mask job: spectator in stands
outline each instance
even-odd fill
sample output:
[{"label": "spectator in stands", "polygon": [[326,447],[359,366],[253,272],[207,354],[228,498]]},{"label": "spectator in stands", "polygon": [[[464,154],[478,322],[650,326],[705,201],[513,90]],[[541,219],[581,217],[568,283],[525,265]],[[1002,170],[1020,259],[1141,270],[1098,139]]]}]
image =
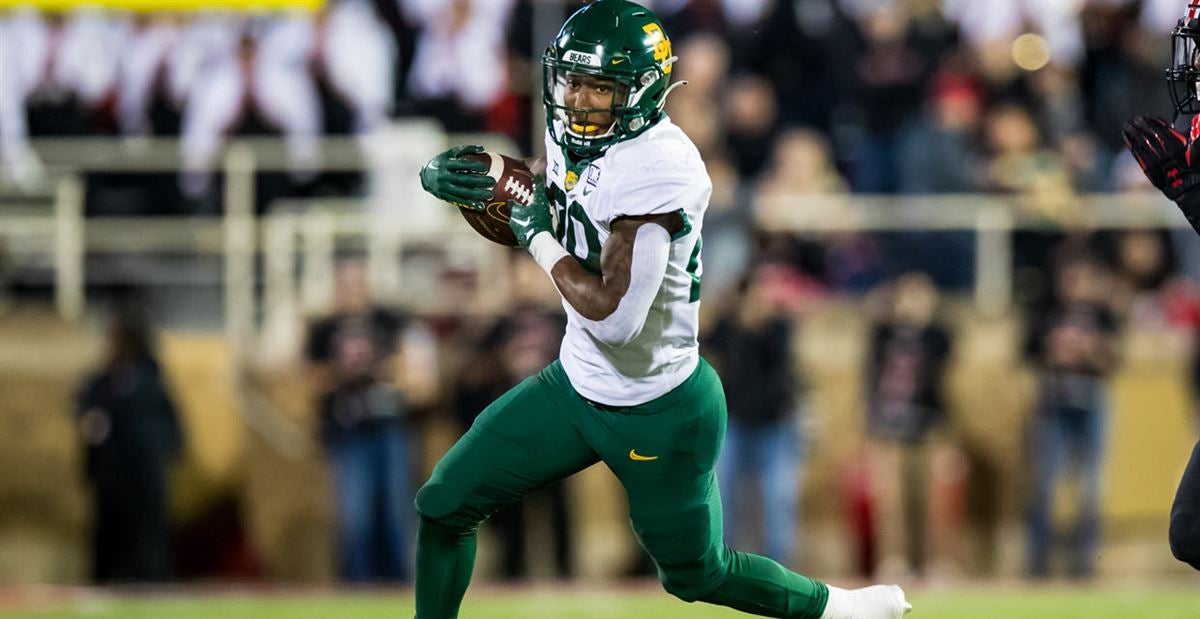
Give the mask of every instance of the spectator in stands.
[{"label": "spectator in stands", "polygon": [[416,443],[408,428],[406,415],[433,396],[435,362],[411,363],[410,359],[430,356],[417,349],[421,325],[410,318],[375,305],[369,297],[364,261],[349,257],[338,263],[335,275],[335,307],[332,315],[316,322],[308,332],[306,350],[311,384],[320,416],[320,436],[332,468],[336,505],[341,577],[347,582],[404,581],[411,575],[409,556],[414,528],[412,481]]},{"label": "spectator in stands", "polygon": [[887,292],[886,309],[871,330],[866,371],[866,425],[870,443],[873,494],[877,507],[874,526],[880,548],[876,570],[889,577],[922,576],[926,571],[929,493],[932,466],[930,433],[944,421],[945,411],[942,394],[946,384],[946,369],[952,347],[951,333],[938,322],[939,293],[928,276],[918,272],[909,272],[900,277]]},{"label": "spectator in stands", "polygon": [[846,193],[847,185],[833,165],[831,149],[827,139],[821,134],[809,129],[794,128],[783,131],[777,138],[771,161],[758,186],[760,210],[778,212],[789,207],[774,201],[781,201],[795,203],[798,197]]},{"label": "spectator in stands", "polygon": [[855,148],[853,183],[855,191],[866,193],[893,193],[899,188],[898,143],[903,130],[917,118],[924,93],[925,74],[930,69],[916,47],[902,8],[893,3],[859,3],[865,7],[857,17],[864,42],[854,68],[855,83],[854,104],[860,107],[862,133]]},{"label": "spectator in stands", "polygon": [[[727,540],[736,540],[751,532],[760,535],[762,553],[787,565],[794,560],[802,478],[804,442],[800,427],[804,386],[793,360],[795,325],[785,303],[787,278],[777,277],[786,266],[761,266],[745,277],[738,295],[704,340],[705,355],[716,365],[727,388],[729,423],[718,466]],[[752,488],[761,500],[762,523],[756,527],[747,521],[747,492]]]},{"label": "spectator in stands", "polygon": [[249,96],[259,114],[272,128],[281,132],[287,145],[290,171],[294,181],[302,183],[312,179],[319,160],[319,137],[323,130],[321,103],[312,69],[316,54],[317,32],[312,17],[306,13],[294,12],[274,16],[262,22],[255,33],[254,51],[249,72]]},{"label": "spectator in stands", "polygon": [[778,107],[774,86],[762,76],[746,74],[732,78],[727,91],[725,104],[726,150],[731,154],[743,180],[754,180],[766,164],[777,127]]},{"label": "spectator in stands", "polygon": [[1042,136],[1027,111],[1017,104],[1009,103],[998,106],[990,111],[985,121],[985,138],[990,157],[987,163],[986,189],[1008,193],[1055,189],[1055,184],[1064,188],[1069,186],[1055,155],[1043,147]]},{"label": "spectator in stands", "polygon": [[809,127],[829,135],[836,121],[844,128],[849,107],[847,103],[852,85],[858,56],[847,52],[857,46],[859,37],[855,24],[844,15],[837,0],[807,0],[802,2],[776,2],[772,13],[756,36],[760,40],[759,51],[762,72],[775,86],[779,95],[781,121],[784,125]]},{"label": "spectator in stands", "polygon": [[121,49],[129,43],[130,25],[122,16],[92,7],[76,8],[67,15],[60,31],[55,58],[52,64],[51,79],[56,85],[72,95],[87,109],[95,110],[105,104],[107,100],[115,95],[119,80]]},{"label": "spectator in stands", "polygon": [[[898,143],[898,190],[907,194],[938,194],[967,193],[978,190],[983,185],[984,161],[979,151],[980,133],[983,117],[982,86],[963,58],[953,57],[933,78],[924,113],[903,131]],[[974,232],[967,230],[893,232],[886,237],[890,256],[897,271],[918,270],[927,273],[940,288],[961,289],[971,286],[974,274],[975,246]]]},{"label": "spectator in stands", "polygon": [[1057,153],[1047,147],[1043,137],[1027,109],[1015,103],[1006,103],[997,106],[990,111],[984,123],[986,161],[984,189],[1001,194],[1015,194],[1022,197],[1019,206],[1031,215],[1054,222],[1072,223],[1080,217],[1080,204],[1075,195],[1070,176]]},{"label": "spectator in stands", "polygon": [[1069,575],[1082,578],[1093,576],[1099,539],[1102,468],[1107,441],[1108,409],[1107,380],[1117,365],[1116,345],[1117,319],[1107,297],[1104,272],[1095,258],[1079,245],[1064,245],[1053,268],[1054,295],[1047,307],[1032,313],[1026,352],[1037,373],[1037,396],[1030,429],[1031,464],[1033,476],[1028,508],[1028,575],[1034,578],[1048,577],[1055,538],[1052,523],[1053,495],[1065,463],[1079,471],[1079,487],[1074,526],[1070,536]]},{"label": "spectator in stands", "polygon": [[46,68],[50,52],[50,29],[40,14],[28,8],[19,8],[0,15],[0,181],[10,181],[27,188],[35,186],[42,180],[43,171],[41,163],[29,144],[29,129],[27,117],[27,101],[37,87],[47,79]]},{"label": "spectator in stands", "polygon": [[243,68],[249,53],[242,40],[242,21],[237,17],[213,15],[195,18],[185,29],[169,60],[169,89],[173,98],[182,111],[181,126],[182,169],[180,173],[180,187],[186,197],[200,200],[208,195],[211,188],[211,167],[225,137],[241,121],[248,79]]},{"label": "spectator in stands", "polygon": [[1127,316],[1129,326],[1156,328],[1164,326],[1168,319],[1164,286],[1173,273],[1173,258],[1170,254],[1167,233],[1155,230],[1135,229],[1118,233],[1115,240],[1116,278],[1114,292],[1110,294],[1121,314]]},{"label": "spectator in stands", "polygon": [[923,117],[904,135],[901,150],[899,187],[902,192],[910,194],[949,193],[966,193],[977,189],[981,184],[982,163],[978,155],[978,140],[983,117],[982,86],[971,74],[946,67],[933,78],[929,100]]},{"label": "spectator in stands", "polygon": [[505,35],[514,4],[513,0],[463,0],[452,2],[437,0],[401,0],[408,21],[421,26],[408,84],[410,94],[423,103],[421,113],[433,116],[442,121],[448,131],[477,131],[483,129],[487,112],[502,96],[507,83]]},{"label": "spectator in stands", "polygon": [[[1081,8],[1082,32],[1085,42],[1085,57],[1079,68],[1077,83],[1080,93],[1083,119],[1104,147],[1108,155],[1125,150],[1120,128],[1133,115],[1150,113],[1170,117],[1173,110],[1168,97],[1162,97],[1162,67],[1169,65],[1171,48],[1164,36],[1181,16],[1181,8],[1173,2],[1088,2]],[[1154,12],[1160,13],[1153,20],[1169,19],[1170,25],[1149,30],[1139,28],[1138,4],[1142,6],[1143,20]]]},{"label": "spectator in stands", "polygon": [[385,123],[392,107],[392,99],[396,87],[397,59],[396,42],[386,27],[377,17],[370,0],[343,0],[329,4],[323,18],[323,45],[319,46],[321,67],[327,80],[337,94],[354,112],[354,129],[359,134],[369,133]]},{"label": "spectator in stands", "polygon": [[127,136],[142,137],[152,134],[151,109],[157,96],[168,57],[180,34],[179,28],[168,18],[161,16],[141,18],[133,27],[126,42],[120,50],[119,81],[116,94],[117,100],[117,124],[122,134]]},{"label": "spectator in stands", "polygon": [[[554,298],[539,298],[535,287],[545,282],[534,262],[520,255],[513,262],[515,286],[514,303],[505,315],[492,324],[461,373],[454,389],[456,414],[464,433],[488,405],[517,384],[533,375],[557,358],[567,322]],[[572,577],[573,536],[566,486],[561,482],[550,486],[518,503],[505,507],[491,517],[487,526],[499,533],[501,545],[501,571],[504,578],[514,580],[528,578],[526,538],[528,526],[527,510],[532,507],[545,508],[549,513],[555,573],[560,579]]]},{"label": "spectator in stands", "polygon": [[170,576],[168,499],[169,495],[168,475],[170,464],[179,457],[184,442],[175,405],[156,356],[152,334],[145,318],[129,312],[118,315],[109,326],[107,359],[100,370],[86,379],[77,399],[77,423],[85,451],[86,473],[92,489],[93,513],[92,548],[93,578],[98,583],[163,581]]}]

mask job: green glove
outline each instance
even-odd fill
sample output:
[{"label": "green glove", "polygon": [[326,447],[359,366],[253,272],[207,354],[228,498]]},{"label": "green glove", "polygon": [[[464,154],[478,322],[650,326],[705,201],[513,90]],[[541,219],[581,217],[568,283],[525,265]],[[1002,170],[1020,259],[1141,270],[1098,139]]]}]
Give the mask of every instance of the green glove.
[{"label": "green glove", "polygon": [[531,241],[538,233],[544,231],[553,233],[550,209],[543,177],[537,175],[534,179],[534,198],[530,204],[526,205],[516,201],[509,201],[510,214],[509,223],[510,228],[523,248],[528,248]]},{"label": "green glove", "polygon": [[460,158],[465,155],[484,152],[484,147],[476,145],[469,145],[452,148],[436,156],[423,166],[420,172],[421,185],[427,192],[444,201],[475,210],[485,210],[485,201],[491,199],[496,180],[485,175],[488,170],[484,163]]}]

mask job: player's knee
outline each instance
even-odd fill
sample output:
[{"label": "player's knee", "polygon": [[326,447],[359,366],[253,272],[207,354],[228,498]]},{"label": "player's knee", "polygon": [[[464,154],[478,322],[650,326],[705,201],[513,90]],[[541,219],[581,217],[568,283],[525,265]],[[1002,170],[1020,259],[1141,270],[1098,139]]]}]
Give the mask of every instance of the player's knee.
[{"label": "player's knee", "polygon": [[665,590],[672,595],[687,602],[699,601],[721,586],[728,577],[728,570],[721,564],[719,556],[707,556],[696,561],[678,565],[659,565],[659,578]]},{"label": "player's knee", "polygon": [[466,505],[466,492],[452,484],[446,482],[435,477],[423,485],[417,493],[414,503],[417,513],[425,520],[447,525],[468,526],[474,526],[479,522],[473,522]]},{"label": "player's knee", "polygon": [[1173,555],[1179,560],[1190,565],[1200,571],[1200,514],[1194,514],[1187,512],[1179,512],[1172,515],[1169,531],[1169,542]]}]

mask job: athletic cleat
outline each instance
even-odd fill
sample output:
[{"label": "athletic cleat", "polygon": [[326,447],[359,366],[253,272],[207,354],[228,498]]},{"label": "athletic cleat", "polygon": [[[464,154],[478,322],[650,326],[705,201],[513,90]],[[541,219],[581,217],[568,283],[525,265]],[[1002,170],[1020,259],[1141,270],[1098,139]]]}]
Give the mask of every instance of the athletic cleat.
[{"label": "athletic cleat", "polygon": [[907,601],[904,593],[900,587],[895,585],[877,585],[855,590],[856,598],[856,614],[855,619],[900,619],[911,611],[912,607]]}]

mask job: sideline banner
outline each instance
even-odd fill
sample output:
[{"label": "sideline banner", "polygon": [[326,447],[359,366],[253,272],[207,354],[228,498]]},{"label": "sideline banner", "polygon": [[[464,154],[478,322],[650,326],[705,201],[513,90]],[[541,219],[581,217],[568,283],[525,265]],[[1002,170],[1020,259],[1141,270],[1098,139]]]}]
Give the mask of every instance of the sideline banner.
[{"label": "sideline banner", "polygon": [[257,12],[281,10],[318,10],[326,0],[0,0],[0,10],[29,7],[45,11],[67,11],[78,8],[92,8],[140,12],[187,11],[200,11],[211,10]]}]

